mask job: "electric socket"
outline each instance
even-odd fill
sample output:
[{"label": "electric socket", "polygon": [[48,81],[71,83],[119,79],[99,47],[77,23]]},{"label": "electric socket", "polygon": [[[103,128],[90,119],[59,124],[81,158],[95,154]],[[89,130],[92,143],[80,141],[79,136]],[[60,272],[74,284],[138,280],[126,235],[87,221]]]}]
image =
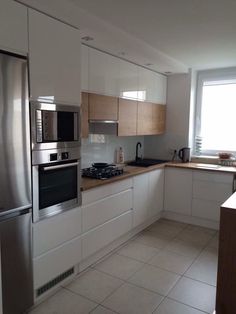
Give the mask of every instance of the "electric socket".
[{"label": "electric socket", "polygon": [[170,155],[174,155],[175,152],[177,152],[177,150],[173,148],[169,148],[168,151]]}]

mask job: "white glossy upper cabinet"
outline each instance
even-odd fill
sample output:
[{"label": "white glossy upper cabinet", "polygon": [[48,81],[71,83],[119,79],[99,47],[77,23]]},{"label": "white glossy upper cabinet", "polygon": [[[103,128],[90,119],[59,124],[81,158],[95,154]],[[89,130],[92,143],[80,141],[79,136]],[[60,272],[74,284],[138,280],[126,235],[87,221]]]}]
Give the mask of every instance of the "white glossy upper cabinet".
[{"label": "white glossy upper cabinet", "polygon": [[14,1],[8,0],[1,0],[0,3],[0,49],[9,51],[25,55],[28,53],[28,42],[27,21],[27,8],[19,4]]},{"label": "white glossy upper cabinet", "polygon": [[30,9],[29,12],[29,50],[30,72],[30,97],[34,100],[41,100],[55,102],[65,104],[80,104],[80,83],[81,69],[80,65],[81,61],[80,50],[80,34],[78,30],[54,19]]},{"label": "white glossy upper cabinet", "polygon": [[166,104],[166,92],[167,78],[163,75],[157,73],[146,69],[141,67],[138,67],[138,79],[139,83],[138,92],[138,99],[142,101],[147,101],[156,103],[161,104]]},{"label": "white glossy upper cabinet", "polygon": [[89,78],[89,91],[93,93],[103,94],[104,95],[119,96],[119,59],[108,54],[99,51],[95,49],[89,48],[89,70],[88,74]]},{"label": "white glossy upper cabinet", "polygon": [[89,90],[89,78],[88,74],[89,68],[89,47],[85,46],[86,45],[81,45],[81,90],[84,91],[88,92]]},{"label": "white glossy upper cabinet", "polygon": [[138,66],[129,62],[120,59],[120,65],[119,72],[120,70],[119,83],[119,97],[131,99],[138,99]]}]

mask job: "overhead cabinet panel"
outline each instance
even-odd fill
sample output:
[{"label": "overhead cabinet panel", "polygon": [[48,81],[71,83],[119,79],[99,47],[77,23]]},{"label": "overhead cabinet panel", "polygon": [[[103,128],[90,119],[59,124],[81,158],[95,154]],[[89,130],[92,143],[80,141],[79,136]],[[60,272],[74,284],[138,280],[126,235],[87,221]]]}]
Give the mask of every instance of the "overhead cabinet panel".
[{"label": "overhead cabinet panel", "polygon": [[95,93],[103,94],[106,95],[119,96],[119,85],[118,87],[119,81],[119,59],[108,54],[106,54],[95,49],[90,48],[89,51],[89,91]]},{"label": "overhead cabinet panel", "polygon": [[144,102],[138,102],[138,111],[137,130],[137,135],[146,135],[153,134],[153,105],[152,103]]},{"label": "overhead cabinet panel", "polygon": [[89,93],[89,119],[92,120],[106,120],[117,121],[118,119],[118,98],[116,97],[107,96]]},{"label": "overhead cabinet panel", "polygon": [[33,10],[29,10],[29,51],[30,73],[30,95],[32,100],[43,100],[60,103],[69,104],[80,104],[80,77],[81,73],[80,68],[80,34],[78,30],[54,19]]},{"label": "overhead cabinet panel", "polygon": [[82,45],[81,48],[81,90],[84,91],[89,91],[89,55],[89,47]]},{"label": "overhead cabinet panel", "polygon": [[138,100],[138,66],[129,62],[120,59],[119,64],[120,64],[119,71],[120,75],[119,76],[119,95],[121,98],[134,99]]},{"label": "overhead cabinet panel", "polygon": [[17,3],[14,1],[5,0],[1,0],[0,5],[0,49],[18,53],[26,55],[28,52],[28,41],[27,20],[27,8],[22,5]]},{"label": "overhead cabinet panel", "polygon": [[137,116],[138,102],[134,100],[129,100],[120,98],[119,101],[119,119],[118,132],[118,136],[133,136],[137,134]]}]

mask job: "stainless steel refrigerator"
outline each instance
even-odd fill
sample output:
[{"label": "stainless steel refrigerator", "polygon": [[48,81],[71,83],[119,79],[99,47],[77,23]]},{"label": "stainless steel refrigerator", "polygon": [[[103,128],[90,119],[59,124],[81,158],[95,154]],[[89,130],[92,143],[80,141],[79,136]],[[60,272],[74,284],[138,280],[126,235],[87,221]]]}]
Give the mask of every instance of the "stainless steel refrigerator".
[{"label": "stainless steel refrigerator", "polygon": [[27,63],[26,59],[0,52],[0,247],[1,285],[0,300],[4,314],[17,314],[24,313],[33,303],[33,297],[31,243],[31,176],[29,118]]}]

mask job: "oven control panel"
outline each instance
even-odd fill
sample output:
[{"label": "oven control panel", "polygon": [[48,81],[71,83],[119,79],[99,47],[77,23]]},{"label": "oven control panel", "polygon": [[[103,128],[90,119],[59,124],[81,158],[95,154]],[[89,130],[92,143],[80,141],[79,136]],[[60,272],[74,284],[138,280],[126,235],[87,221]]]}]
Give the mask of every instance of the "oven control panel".
[{"label": "oven control panel", "polygon": [[69,158],[69,152],[62,152],[60,153],[53,153],[49,155],[50,161],[51,162],[55,161],[68,160]]}]

